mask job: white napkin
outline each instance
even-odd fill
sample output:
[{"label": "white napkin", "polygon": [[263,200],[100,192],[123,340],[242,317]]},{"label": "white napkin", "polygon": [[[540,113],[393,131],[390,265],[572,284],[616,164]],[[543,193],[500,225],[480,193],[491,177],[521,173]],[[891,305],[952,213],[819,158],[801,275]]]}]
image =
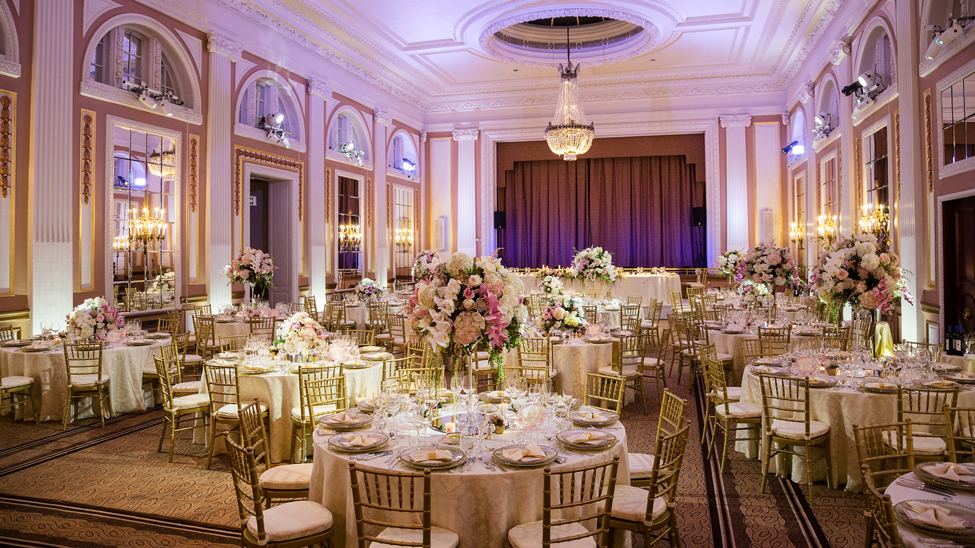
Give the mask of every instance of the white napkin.
[{"label": "white napkin", "polygon": [[963,379],[966,380],[970,380],[975,379],[975,373],[964,372],[960,372],[956,374],[955,373],[955,378]]},{"label": "white napkin", "polygon": [[348,410],[341,413],[332,416],[327,419],[328,423],[343,424],[357,422],[359,419],[359,413],[354,410]]},{"label": "white napkin", "polygon": [[342,445],[353,447],[363,447],[374,443],[373,437],[356,434],[350,434],[342,437],[339,440]]},{"label": "white napkin", "polygon": [[895,384],[882,381],[876,382],[870,382],[865,384],[866,387],[872,389],[886,390],[895,388],[898,386]]},{"label": "white napkin", "polygon": [[446,462],[451,460],[453,456],[451,452],[446,450],[424,450],[420,451],[415,451],[409,455],[413,462],[423,464],[436,464]]},{"label": "white napkin", "polygon": [[958,385],[954,381],[946,380],[937,380],[935,381],[931,381],[923,384],[928,387],[937,388],[950,388]]},{"label": "white napkin", "polygon": [[937,477],[955,481],[960,481],[968,483],[975,483],[975,473],[969,467],[948,462],[944,462],[931,465],[924,468],[925,471]]},{"label": "white napkin", "polygon": [[906,505],[908,509],[915,514],[914,519],[920,522],[939,527],[945,529],[962,530],[966,529],[964,521],[958,518],[952,516],[949,510],[936,504],[932,504],[919,501],[909,501]]},{"label": "white napkin", "polygon": [[577,420],[589,422],[603,422],[609,419],[610,417],[604,413],[596,411],[587,411],[576,414]]},{"label": "white napkin", "polygon": [[607,436],[597,432],[583,432],[566,436],[565,439],[571,443],[593,445],[599,445],[603,443]]},{"label": "white napkin", "polygon": [[531,443],[523,448],[517,448],[507,449],[502,452],[505,459],[515,462],[522,461],[526,462],[544,459],[546,455],[543,449],[535,443]]},{"label": "white napkin", "polygon": [[357,403],[361,404],[365,404],[366,406],[373,407],[377,404],[377,399],[376,395],[371,397],[367,397],[360,399]]}]

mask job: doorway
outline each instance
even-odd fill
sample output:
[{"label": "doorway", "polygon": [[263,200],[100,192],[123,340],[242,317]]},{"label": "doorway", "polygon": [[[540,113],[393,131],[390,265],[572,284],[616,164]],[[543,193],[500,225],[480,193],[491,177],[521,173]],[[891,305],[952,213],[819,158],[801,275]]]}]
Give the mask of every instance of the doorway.
[{"label": "doorway", "polygon": [[269,253],[276,268],[267,298],[272,307],[278,304],[297,302],[298,278],[300,272],[297,223],[297,174],[262,166],[252,166],[248,171],[248,198],[244,225],[245,245]]},{"label": "doorway", "polygon": [[975,195],[943,202],[943,276],[944,306],[943,310],[944,326],[961,326],[965,333],[972,333],[975,329],[975,247],[971,243],[975,238]]}]

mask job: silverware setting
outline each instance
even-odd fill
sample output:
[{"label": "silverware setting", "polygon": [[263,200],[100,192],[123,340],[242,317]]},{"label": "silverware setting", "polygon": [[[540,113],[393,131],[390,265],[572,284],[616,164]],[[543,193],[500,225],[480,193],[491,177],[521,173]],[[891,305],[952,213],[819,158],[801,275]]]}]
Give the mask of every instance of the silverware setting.
[{"label": "silverware setting", "polygon": [[909,488],[923,491],[940,496],[948,498],[953,498],[956,496],[954,492],[946,488],[938,487],[927,484],[919,480],[907,478],[900,478],[895,482],[898,484]]}]

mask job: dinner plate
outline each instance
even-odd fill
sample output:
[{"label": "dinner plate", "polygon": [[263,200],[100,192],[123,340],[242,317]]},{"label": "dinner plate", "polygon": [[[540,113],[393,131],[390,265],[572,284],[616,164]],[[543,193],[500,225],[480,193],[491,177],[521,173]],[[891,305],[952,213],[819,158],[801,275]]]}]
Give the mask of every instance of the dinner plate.
[{"label": "dinner plate", "polygon": [[[617,439],[614,435],[607,432],[584,430],[569,430],[558,433],[556,437],[558,441],[568,448],[573,450],[590,451],[602,451],[611,448],[617,443]],[[585,434],[594,438],[587,441],[569,441],[569,437],[577,436]]]},{"label": "dinner plate", "polygon": [[126,342],[127,346],[138,347],[145,346],[149,346],[155,343],[151,341],[141,340],[134,340]]},{"label": "dinner plate", "polygon": [[583,419],[582,414],[590,411],[583,410],[571,412],[568,417],[573,424],[584,426],[592,426],[596,427],[607,426],[614,424],[619,420],[619,416],[615,413],[610,411],[596,409],[592,411],[601,413],[607,417],[606,419],[600,421]]},{"label": "dinner plate", "polygon": [[272,371],[275,367],[271,366],[238,365],[238,373],[242,375],[259,375],[268,373]]},{"label": "dinner plate", "polygon": [[486,402],[491,403],[500,403],[506,401],[510,401],[510,396],[504,395],[499,391],[492,391],[488,392],[483,392],[478,394],[479,399]]},{"label": "dinner plate", "polygon": [[20,348],[20,352],[31,353],[36,353],[48,351],[53,349],[53,347],[46,347],[48,348],[41,347],[25,346]]},{"label": "dinner plate", "polygon": [[941,362],[934,365],[932,369],[936,371],[949,372],[959,371],[962,368],[959,366],[954,364]]},{"label": "dinner plate", "polygon": [[[834,378],[825,378],[809,377],[809,389],[815,389],[828,388],[836,385],[838,381]],[[805,377],[793,377],[797,380],[801,381],[805,379]]]},{"label": "dinner plate", "polygon": [[373,413],[375,410],[375,406],[376,402],[375,398],[365,398],[358,401],[356,407],[361,411],[365,413]]},{"label": "dinner plate", "polygon": [[585,341],[591,344],[609,344],[614,341],[610,338],[584,338]]},{"label": "dinner plate", "polygon": [[360,346],[359,349],[360,353],[371,353],[384,351],[384,348],[380,346]]},{"label": "dinner plate", "polygon": [[360,358],[365,360],[374,361],[381,361],[393,358],[393,355],[387,352],[371,352],[364,354],[360,353]]},{"label": "dinner plate", "polygon": [[786,376],[790,374],[789,370],[785,368],[766,366],[753,366],[751,370],[752,374],[762,374],[774,376]]},{"label": "dinner plate", "polygon": [[221,352],[216,355],[217,358],[228,359],[239,360],[241,357],[240,353],[236,352]]},{"label": "dinner plate", "polygon": [[492,460],[504,466],[522,468],[533,468],[547,465],[555,461],[558,456],[558,451],[552,447],[541,445],[539,446],[546,455],[544,458],[538,458],[528,461],[515,461],[505,458],[503,454],[504,450],[519,449],[523,448],[528,444],[516,444],[502,447],[495,450],[492,455]]},{"label": "dinner plate", "polygon": [[[338,452],[351,453],[363,453],[373,451],[386,445],[389,440],[389,436],[381,432],[365,432],[360,434],[352,433],[345,433],[332,436],[328,440],[328,444],[330,448]],[[357,446],[348,445],[348,441],[357,436],[361,436],[364,440],[369,442],[365,445]]]},{"label": "dinner plate", "polygon": [[883,387],[879,387],[880,381],[859,381],[858,386],[861,390],[872,393],[887,394],[896,393],[898,388],[897,384],[885,382]]},{"label": "dinner plate", "polygon": [[399,454],[400,461],[410,467],[418,469],[443,470],[454,468],[463,464],[466,460],[466,454],[458,448],[452,447],[441,447],[435,448],[431,447],[422,449],[450,451],[452,458],[448,461],[434,463],[428,462],[419,462],[415,461],[411,458],[411,454],[419,450],[417,449],[407,449]]},{"label": "dinner plate", "polygon": [[926,388],[939,389],[951,389],[959,387],[958,381],[943,379],[938,380],[921,382],[920,385]]},{"label": "dinner plate", "polygon": [[[975,491],[975,483],[948,479],[937,476],[926,469],[936,465],[945,464],[942,462],[926,462],[917,464],[914,471],[916,476],[920,481],[940,487],[947,487],[953,489],[969,491]],[[973,471],[973,464],[964,464],[948,463],[955,467],[963,467],[970,471]]]},{"label": "dinner plate", "polygon": [[375,366],[377,362],[362,360],[351,361],[342,363],[342,367],[346,369],[363,369]]},{"label": "dinner plate", "polygon": [[975,384],[975,375],[962,372],[961,373],[947,374],[942,377],[962,384]]},{"label": "dinner plate", "polygon": [[30,345],[32,341],[28,340],[21,339],[19,340],[11,340],[0,343],[0,346],[7,347],[24,347]]},{"label": "dinner plate", "polygon": [[150,339],[161,340],[170,338],[170,335],[166,333],[151,333],[144,336],[146,337],[143,338]]},{"label": "dinner plate", "polygon": [[[893,507],[895,518],[899,521],[918,529],[935,532],[939,534],[956,538],[975,539],[975,509],[960,504],[947,501],[920,500],[914,501],[908,500],[897,503]],[[953,516],[963,520],[967,528],[959,530],[946,529],[933,525],[916,521],[914,512],[910,511],[906,505],[911,502],[919,502],[941,506]]]},{"label": "dinner plate", "polygon": [[782,359],[778,358],[763,357],[755,360],[752,363],[756,365],[775,366],[781,366],[782,362]]},{"label": "dinner plate", "polygon": [[723,329],[721,332],[725,334],[743,334],[747,331],[744,330],[732,329]]},{"label": "dinner plate", "polygon": [[364,413],[359,413],[358,419],[348,422],[341,423],[330,420],[338,414],[336,414],[323,416],[320,420],[320,424],[338,431],[343,431],[354,430],[369,425],[373,419],[372,415]]}]

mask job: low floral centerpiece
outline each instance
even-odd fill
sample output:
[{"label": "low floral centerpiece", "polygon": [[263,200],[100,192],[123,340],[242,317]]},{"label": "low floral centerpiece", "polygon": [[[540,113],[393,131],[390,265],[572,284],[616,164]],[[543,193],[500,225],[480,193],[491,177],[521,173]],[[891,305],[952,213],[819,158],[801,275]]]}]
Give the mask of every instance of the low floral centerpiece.
[{"label": "low floral centerpiece", "polygon": [[288,318],[278,327],[273,345],[279,350],[289,354],[307,356],[317,350],[324,350],[329,346],[324,328],[308,314],[304,312],[297,312]]},{"label": "low floral centerpiece", "polygon": [[238,282],[251,286],[252,299],[267,300],[267,295],[273,277],[273,273],[276,268],[270,255],[258,249],[247,247],[229,265],[225,266],[224,271],[231,283]]},{"label": "low floral centerpiece", "polygon": [[738,263],[744,258],[745,254],[744,252],[737,250],[728,250],[721,254],[717,259],[717,264],[721,275],[732,277],[737,273]]},{"label": "low floral centerpiece", "polygon": [[549,295],[562,295],[564,292],[564,285],[558,277],[550,275],[545,277],[538,285],[538,289],[543,293]]},{"label": "low floral centerpiece", "polygon": [[799,288],[804,284],[793,261],[791,250],[787,247],[777,247],[764,242],[748,251],[738,263],[736,275],[736,281],[742,283],[747,280],[751,281],[756,284],[764,284],[772,293],[779,287],[786,287]]},{"label": "low floral centerpiece", "polygon": [[588,326],[582,307],[583,303],[581,299],[565,296],[550,299],[542,315],[542,325],[545,330],[550,333],[554,330],[583,333]]},{"label": "low floral centerpiece", "polygon": [[382,288],[374,281],[368,278],[363,278],[355,287],[355,293],[360,301],[374,302],[382,298],[384,292]]},{"label": "low floral centerpiece", "polygon": [[175,278],[175,272],[170,271],[157,275],[150,289],[157,292],[170,292],[174,290]]},{"label": "low floral centerpiece", "polygon": [[554,277],[558,278],[562,274],[562,270],[559,268],[554,268],[544,265],[536,272],[536,279],[540,284],[546,277]]},{"label": "low floral centerpiece", "polygon": [[593,282],[600,281],[610,283],[614,283],[618,275],[616,267],[612,263],[612,254],[600,247],[590,247],[577,252],[574,257],[572,265],[570,269],[573,277],[589,282]]},{"label": "low floral centerpiece", "polygon": [[913,304],[913,296],[906,290],[906,280],[897,255],[892,251],[883,249],[875,235],[866,233],[836,241],[821,254],[810,278],[813,290],[835,315],[848,303],[855,308],[875,309],[888,314],[903,300]]},{"label": "low floral centerpiece", "polygon": [[443,263],[434,250],[425,250],[418,254],[413,262],[412,271],[413,278],[418,281],[431,279],[436,273],[438,269]]},{"label": "low floral centerpiece", "polygon": [[86,300],[67,315],[67,325],[66,332],[69,337],[84,340],[119,340],[113,333],[124,325],[124,319],[119,313],[116,307],[110,305],[104,297],[94,297]]},{"label": "low floral centerpiece", "polygon": [[520,279],[501,265],[500,258],[493,256],[473,257],[461,251],[453,254],[432,278],[418,283],[406,306],[408,324],[414,333],[440,348],[446,356],[460,358],[472,354],[481,344],[488,349],[491,364],[496,368],[499,376],[503,378],[503,351],[516,347],[520,341],[521,326],[527,320],[528,312],[523,302],[524,285]]},{"label": "low floral centerpiece", "polygon": [[750,280],[744,280],[737,288],[737,292],[742,298],[744,304],[751,304],[766,305],[774,303],[775,299],[774,295],[765,284],[757,283]]}]

